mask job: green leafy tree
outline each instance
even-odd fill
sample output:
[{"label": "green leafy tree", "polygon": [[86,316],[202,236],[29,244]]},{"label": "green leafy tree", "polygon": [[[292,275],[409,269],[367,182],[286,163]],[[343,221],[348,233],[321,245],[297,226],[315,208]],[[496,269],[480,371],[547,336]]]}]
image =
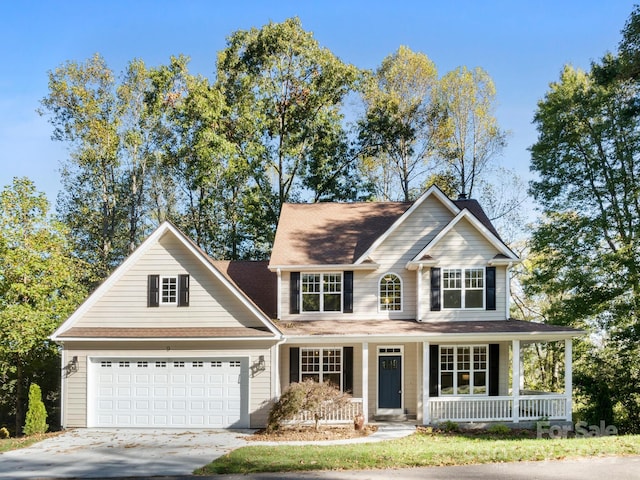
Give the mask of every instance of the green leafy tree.
[{"label": "green leafy tree", "polygon": [[638,310],[640,306],[640,253],[637,240],[640,233],[640,192],[638,188],[640,171],[637,154],[640,150],[639,121],[635,101],[638,97],[638,85],[602,73],[617,62],[613,56],[607,56],[588,73],[567,66],[539,104],[535,119],[539,134],[537,143],[532,146],[532,168],[540,178],[531,184],[531,192],[543,208],[544,218],[537,226],[532,238],[531,250],[546,259],[533,273],[529,285],[531,292],[544,292],[551,301],[547,310],[559,323],[583,326],[601,338],[598,343],[588,343],[582,347],[586,356],[576,363],[576,383],[590,420],[611,419],[621,428],[640,432],[640,373],[636,367],[640,359]]},{"label": "green leafy tree", "polygon": [[47,418],[47,412],[44,404],[42,400],[42,394],[41,389],[36,383],[31,383],[29,390],[29,400],[23,433],[28,436],[46,433],[49,426],[46,422]]},{"label": "green leafy tree", "polygon": [[[311,33],[303,30],[298,18],[290,18],[281,23],[270,23],[258,29],[236,31],[228,39],[226,48],[218,54],[217,81],[229,107],[228,117],[240,158],[246,163],[250,176],[247,188],[246,207],[248,214],[259,216],[247,219],[255,231],[267,232],[266,244],[270,247],[281,206],[284,202],[303,199],[306,187],[313,190],[312,197],[336,199],[351,195],[351,183],[326,180],[339,173],[347,179],[350,170],[345,163],[355,162],[355,158],[345,158],[341,155],[345,138],[339,131],[343,116],[341,110],[345,98],[353,89],[359,74],[358,69],[342,62],[327,49],[320,46]],[[347,192],[341,192],[340,185],[348,187]]]},{"label": "green leafy tree", "polygon": [[363,94],[366,110],[364,117],[359,122],[359,138],[364,159],[364,168],[376,188],[376,194],[380,199],[410,201],[418,195],[429,166],[429,162],[435,151],[437,137],[441,134],[442,110],[438,102],[438,76],[436,66],[425,54],[411,51],[408,47],[401,46],[395,53],[385,58],[380,66],[364,85]]},{"label": "green leafy tree", "polygon": [[11,186],[6,187],[0,194],[0,376],[2,384],[0,401],[13,417],[18,432],[23,421],[26,386],[33,380],[41,380],[44,372],[54,373],[54,382],[49,381],[47,395],[56,393],[58,374],[57,348],[48,341],[48,337],[83,300],[86,292],[82,285],[85,268],[71,256],[71,248],[66,238],[66,230],[61,224],[50,219],[48,215],[48,203],[44,195],[37,192],[32,182],[25,178],[16,178]]},{"label": "green leafy tree", "polygon": [[500,154],[506,143],[506,134],[499,127],[494,114],[496,93],[495,86],[488,73],[478,67],[472,70],[462,66],[448,73],[441,79],[439,93],[439,102],[445,113],[446,119],[441,127],[445,130],[439,137],[438,152],[441,159],[445,161],[448,168],[458,177],[458,193],[472,198],[476,186],[493,159]]}]

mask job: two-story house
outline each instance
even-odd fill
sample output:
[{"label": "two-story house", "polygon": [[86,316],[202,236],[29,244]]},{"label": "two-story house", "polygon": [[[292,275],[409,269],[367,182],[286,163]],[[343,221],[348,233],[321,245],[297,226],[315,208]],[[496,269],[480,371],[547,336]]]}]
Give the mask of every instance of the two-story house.
[{"label": "two-story house", "polygon": [[[227,427],[263,427],[270,404],[288,384],[308,379],[332,383],[353,395],[353,405],[335,420],[351,421],[357,412],[369,419],[408,418],[422,424],[444,421],[522,421],[542,418],[571,420],[571,345],[580,330],[511,319],[509,313],[510,268],[521,260],[505,245],[476,200],[450,199],[434,186],[413,203],[346,203],[284,204],[269,262],[225,262],[212,260],[170,223],[162,224],[51,337],[63,346],[63,426],[68,427],[116,426]],[[563,341],[565,349],[564,393],[523,392],[521,346],[529,342]]]}]

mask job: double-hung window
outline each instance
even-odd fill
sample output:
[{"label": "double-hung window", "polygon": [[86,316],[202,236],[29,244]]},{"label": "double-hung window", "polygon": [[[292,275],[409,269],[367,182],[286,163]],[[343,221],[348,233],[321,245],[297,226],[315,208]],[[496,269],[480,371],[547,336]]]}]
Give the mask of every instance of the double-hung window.
[{"label": "double-hung window", "polygon": [[340,312],[342,307],[342,273],[302,273],[301,278],[302,312]]},{"label": "double-hung window", "polygon": [[440,395],[487,395],[488,361],[487,345],[478,346],[440,346]]},{"label": "double-hung window", "polygon": [[442,271],[442,290],[443,308],[448,309],[479,309],[484,308],[484,268],[478,268],[458,269],[454,268],[444,268]]},{"label": "double-hung window", "polygon": [[334,385],[342,390],[342,348],[300,348],[300,382],[309,379],[321,383],[326,382]]}]

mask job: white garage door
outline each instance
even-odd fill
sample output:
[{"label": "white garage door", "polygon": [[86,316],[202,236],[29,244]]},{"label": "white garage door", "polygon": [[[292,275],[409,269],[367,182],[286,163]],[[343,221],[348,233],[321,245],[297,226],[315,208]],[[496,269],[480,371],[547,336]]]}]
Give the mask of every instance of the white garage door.
[{"label": "white garage door", "polygon": [[136,358],[91,359],[89,406],[89,426],[101,427],[210,428],[248,428],[248,372],[246,360],[221,358],[174,359]]}]

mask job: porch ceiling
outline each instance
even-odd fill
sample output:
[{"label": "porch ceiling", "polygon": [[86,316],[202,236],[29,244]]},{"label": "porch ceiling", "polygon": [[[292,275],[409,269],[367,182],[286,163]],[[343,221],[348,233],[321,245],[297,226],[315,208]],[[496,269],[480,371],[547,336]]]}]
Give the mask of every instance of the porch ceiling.
[{"label": "porch ceiling", "polygon": [[444,340],[457,341],[483,341],[512,340],[517,339],[527,341],[555,341],[584,335],[584,331],[575,328],[510,319],[505,321],[460,321],[418,322],[414,320],[374,320],[370,321],[336,320],[297,321],[278,324],[285,337],[292,340],[301,340],[307,338],[317,341],[323,338],[334,340],[346,337],[362,337],[364,341],[385,340],[440,341]]}]

